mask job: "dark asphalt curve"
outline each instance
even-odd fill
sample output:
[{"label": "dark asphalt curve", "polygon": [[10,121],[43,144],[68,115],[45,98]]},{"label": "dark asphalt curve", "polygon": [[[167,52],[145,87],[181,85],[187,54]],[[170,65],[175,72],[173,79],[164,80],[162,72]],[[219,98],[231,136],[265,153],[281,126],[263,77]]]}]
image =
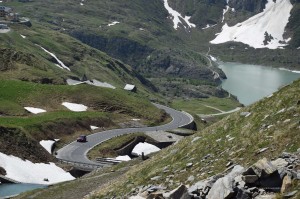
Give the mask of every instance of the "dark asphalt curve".
[{"label": "dark asphalt curve", "polygon": [[121,135],[138,132],[144,132],[151,131],[162,130],[162,131],[175,129],[179,127],[185,126],[193,121],[193,117],[187,113],[178,111],[168,107],[158,104],[154,104],[157,108],[165,110],[173,119],[170,123],[159,126],[151,127],[134,128],[116,129],[105,131],[95,133],[91,135],[87,136],[87,143],[80,143],[75,141],[65,146],[57,151],[56,157],[61,160],[80,163],[87,164],[97,164],[101,165],[101,163],[97,163],[92,161],[87,158],[87,154],[89,150],[103,142],[110,139]]}]

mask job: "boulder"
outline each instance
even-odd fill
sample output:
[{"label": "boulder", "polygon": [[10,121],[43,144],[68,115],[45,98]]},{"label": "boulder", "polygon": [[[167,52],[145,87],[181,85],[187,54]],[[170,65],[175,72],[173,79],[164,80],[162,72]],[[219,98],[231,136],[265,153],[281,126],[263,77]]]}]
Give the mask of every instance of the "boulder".
[{"label": "boulder", "polygon": [[244,168],[242,166],[238,165],[236,165],[232,170],[230,173],[223,177],[218,179],[213,185],[209,192],[207,196],[207,199],[226,199],[231,198],[234,194],[235,193],[233,183],[234,185],[234,178],[244,172]]},{"label": "boulder", "polygon": [[275,166],[275,168],[276,166],[278,170],[279,169],[287,166],[288,164],[289,163],[282,158],[279,158],[275,160],[270,162]]},{"label": "boulder", "polygon": [[277,171],[272,174],[268,176],[266,176],[259,178],[258,182],[255,183],[262,188],[263,188],[268,191],[273,192],[280,192],[280,188],[282,184],[282,179],[279,173]]},{"label": "boulder", "polygon": [[239,189],[237,192],[237,196],[236,194],[235,199],[251,199],[251,194],[248,192],[242,189]]},{"label": "boulder", "polygon": [[256,182],[258,180],[258,176],[256,175],[244,175],[243,177],[242,175],[242,179],[245,183],[249,184],[252,184]]},{"label": "boulder", "polygon": [[281,193],[285,193],[286,192],[291,188],[292,184],[292,180],[290,175],[286,175],[283,180],[281,188]]},{"label": "boulder", "polygon": [[265,158],[262,159],[258,161],[247,170],[244,174],[245,175],[254,175],[254,174],[258,176],[258,177],[262,177],[270,175],[276,171],[277,171],[276,167],[269,161]]},{"label": "boulder", "polygon": [[242,175],[238,175],[238,176],[234,178],[234,184],[237,188],[241,189],[244,188],[246,183],[245,182],[242,178],[243,176]]},{"label": "boulder", "polygon": [[231,177],[225,176],[225,177],[218,179],[212,187],[207,196],[207,199],[227,199],[231,198],[234,194],[233,185],[233,180]]},{"label": "boulder", "polygon": [[184,185],[180,185],[180,186],[170,192],[166,193],[163,194],[163,197],[167,199],[189,199],[193,198],[189,195],[187,187]]}]

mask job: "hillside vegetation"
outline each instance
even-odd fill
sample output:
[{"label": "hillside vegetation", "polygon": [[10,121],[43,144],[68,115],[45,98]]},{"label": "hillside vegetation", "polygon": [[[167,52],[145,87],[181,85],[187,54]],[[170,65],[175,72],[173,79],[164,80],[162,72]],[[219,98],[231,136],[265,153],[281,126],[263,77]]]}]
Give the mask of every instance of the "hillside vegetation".
[{"label": "hillside vegetation", "polygon": [[[123,163],[108,169],[93,172],[86,176],[74,181],[53,186],[47,190],[29,192],[18,197],[19,198],[52,198],[54,193],[58,198],[84,198],[99,198],[124,197],[137,192],[134,191],[143,185],[160,185],[167,188],[165,190],[172,190],[180,184],[190,185],[224,171],[228,162],[235,164],[240,164],[246,167],[251,165],[264,157],[270,159],[278,157],[283,152],[295,152],[300,146],[300,127],[299,120],[300,106],[299,97],[300,79],[292,84],[285,87],[271,96],[228,116],[220,121],[206,128],[201,130],[193,136],[185,138],[176,144],[153,155],[147,160],[142,162],[140,159],[133,160],[127,163]],[[293,183],[293,189],[299,189],[299,183]],[[187,167],[188,164],[193,166]],[[299,197],[299,193],[295,198]]]},{"label": "hillside vegetation", "polygon": [[[290,85],[285,87],[271,97],[266,98],[227,117],[215,124],[201,131],[192,137],[187,138],[171,147],[167,148],[150,159],[134,167],[124,175],[116,180],[101,187],[91,198],[101,198],[115,196],[123,196],[130,193],[131,190],[138,186],[152,184],[166,186],[170,191],[181,183],[186,184],[192,184],[200,180],[221,172],[226,169],[226,164],[230,161],[245,166],[249,166],[263,157],[271,159],[280,155],[283,151],[290,152],[295,152],[300,146],[300,132],[299,115],[300,109],[299,94],[300,82],[299,80]],[[195,176],[194,180],[188,181],[189,176]],[[159,180],[150,180],[156,176],[160,176]],[[187,163],[192,163],[193,167],[187,168]],[[263,152],[258,152],[262,149],[267,149]]]},{"label": "hillside vegetation", "polygon": [[[42,149],[37,142],[43,139],[55,139],[59,138],[61,145],[71,142],[81,133],[91,134],[90,125],[95,125],[104,128],[116,128],[121,121],[128,121],[132,118],[140,118],[145,124],[152,125],[164,121],[165,117],[164,113],[153,106],[149,101],[139,94],[130,93],[120,89],[99,88],[94,86],[86,85],[69,86],[65,85],[47,85],[21,81],[17,80],[0,80],[0,90],[1,94],[0,99],[0,124],[3,134],[10,134],[10,139],[3,135],[1,139],[0,151],[29,158],[33,155],[35,160],[41,158],[35,153],[28,155],[25,151],[32,150],[31,144],[38,148],[38,152]],[[63,102],[68,102],[82,104],[88,107],[87,112],[72,112],[62,105]],[[23,107],[29,107],[42,108],[48,112],[42,113],[35,115],[26,111]],[[20,146],[6,150],[9,148],[11,141],[15,141]],[[24,141],[25,148],[21,147]],[[18,153],[22,150],[22,153]]]}]

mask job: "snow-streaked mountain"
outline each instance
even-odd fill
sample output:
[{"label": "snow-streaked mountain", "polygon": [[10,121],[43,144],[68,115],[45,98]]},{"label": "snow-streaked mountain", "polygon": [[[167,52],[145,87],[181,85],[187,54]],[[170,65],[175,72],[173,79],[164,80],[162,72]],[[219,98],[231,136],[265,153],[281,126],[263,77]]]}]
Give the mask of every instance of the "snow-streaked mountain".
[{"label": "snow-streaked mountain", "polygon": [[178,27],[180,23],[181,24],[186,28],[190,28],[195,27],[197,26],[189,21],[191,17],[189,16],[187,16],[183,17],[182,14],[181,14],[177,11],[171,8],[168,3],[168,0],[164,0],[164,6],[169,13],[172,17],[172,19],[174,24],[173,28],[177,30]]},{"label": "snow-streaked mountain", "polygon": [[215,44],[226,43],[224,42],[232,41],[241,42],[247,44],[252,47],[257,48],[264,48],[275,49],[287,45],[284,42],[283,35],[285,31],[285,28],[289,20],[291,9],[292,11],[293,6],[289,0],[278,0],[275,2],[272,0],[268,0],[265,9],[260,13],[250,18],[243,22],[236,24],[235,26],[229,27],[226,23],[223,25],[221,33],[217,34],[217,37],[209,43]]}]

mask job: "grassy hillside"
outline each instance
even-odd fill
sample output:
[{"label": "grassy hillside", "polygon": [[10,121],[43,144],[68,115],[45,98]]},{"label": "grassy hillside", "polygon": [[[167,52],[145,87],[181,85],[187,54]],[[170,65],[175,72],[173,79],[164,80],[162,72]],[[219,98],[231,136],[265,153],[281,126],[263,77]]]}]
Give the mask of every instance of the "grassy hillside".
[{"label": "grassy hillside", "polygon": [[[130,93],[120,89],[115,89],[101,88],[88,85],[66,86],[68,85],[50,85],[40,84],[15,80],[0,80],[0,125],[4,133],[8,133],[12,134],[10,139],[17,139],[18,135],[23,136],[24,140],[28,140],[33,143],[35,147],[41,147],[36,143],[43,139],[52,139],[61,138],[61,144],[65,144],[75,140],[79,133],[91,134],[90,125],[93,125],[105,128],[114,128],[118,126],[118,122],[128,121],[132,118],[139,118],[146,124],[151,125],[159,123],[163,121],[165,116],[161,111],[157,109],[146,99],[140,94]],[[64,102],[78,103],[88,106],[88,111],[84,112],[73,112],[61,105]],[[33,107],[45,109],[48,112],[35,115],[26,111],[23,107]],[[0,152],[11,152],[5,150],[8,147],[5,136],[1,138]],[[25,152],[19,152],[23,147],[15,147],[11,154],[25,156]],[[32,153],[35,159],[39,158],[38,154]]]},{"label": "grassy hillside", "polygon": [[[170,190],[176,187],[181,183],[189,185],[223,171],[226,169],[226,165],[229,161],[245,166],[249,166],[261,158],[266,157],[269,159],[276,157],[284,151],[291,152],[295,152],[299,147],[300,139],[299,116],[300,108],[299,104],[300,94],[300,79],[292,84],[283,88],[272,96],[264,99],[229,116],[209,127],[202,130],[193,136],[184,139],[178,143],[154,155],[149,159],[143,162],[136,160],[120,164],[112,168],[94,172],[78,180],[54,186],[48,189],[41,191],[35,191],[19,196],[19,198],[25,198],[29,197],[38,198],[52,198],[54,193],[57,197],[74,198],[82,198],[90,193],[89,198],[101,198],[124,197],[137,187],[141,185],[161,185]],[[157,182],[150,179],[156,176],[162,176]],[[192,174],[196,178],[192,181],[186,181]],[[193,167],[187,168],[186,163],[193,163]],[[262,148],[268,148],[264,152],[258,153]],[[247,117],[245,117],[245,112],[252,113]],[[299,184],[293,184],[294,187],[299,188]]]},{"label": "grassy hillside", "polygon": [[[108,56],[104,53],[90,47],[65,34],[55,31],[41,25],[34,23],[32,28],[22,25],[15,24],[10,26],[12,30],[9,33],[0,35],[0,40],[1,46],[0,50],[2,54],[0,57],[1,63],[0,67],[1,73],[0,78],[10,78],[49,84],[65,84],[66,78],[80,79],[85,75],[90,79],[96,79],[103,82],[107,82],[122,89],[126,83],[136,84],[141,92],[148,92],[145,87],[152,88],[152,85],[140,75],[132,70],[130,66],[123,64],[123,63]],[[70,70],[62,69],[56,66],[57,62],[54,58],[44,51],[41,47],[56,55]]]},{"label": "grassy hillside", "polygon": [[[276,157],[284,151],[291,152],[295,152],[300,146],[299,114],[300,110],[299,102],[300,80],[290,85],[285,87],[270,98],[266,98],[255,104],[229,116],[217,123],[205,129],[194,136],[183,140],[177,144],[162,151],[152,158],[138,165],[112,183],[109,183],[102,187],[90,198],[97,198],[108,197],[113,195],[120,196],[130,192],[131,189],[140,185],[156,184],[165,186],[169,189],[175,188],[181,183],[192,184],[200,180],[218,173],[226,169],[226,164],[230,161],[247,166],[249,166],[262,157],[266,157],[269,159]],[[161,179],[157,181],[150,181],[150,177],[161,176]],[[188,177],[194,175],[196,179],[192,182],[187,181]],[[192,168],[186,169],[186,163],[193,163]],[[247,117],[243,116],[242,112],[247,112],[252,113]],[[264,153],[258,153],[258,151],[263,148],[268,148]],[[164,167],[168,167],[168,171],[163,173]],[[172,181],[166,179],[173,174]],[[198,140],[193,141],[197,136]]]}]

